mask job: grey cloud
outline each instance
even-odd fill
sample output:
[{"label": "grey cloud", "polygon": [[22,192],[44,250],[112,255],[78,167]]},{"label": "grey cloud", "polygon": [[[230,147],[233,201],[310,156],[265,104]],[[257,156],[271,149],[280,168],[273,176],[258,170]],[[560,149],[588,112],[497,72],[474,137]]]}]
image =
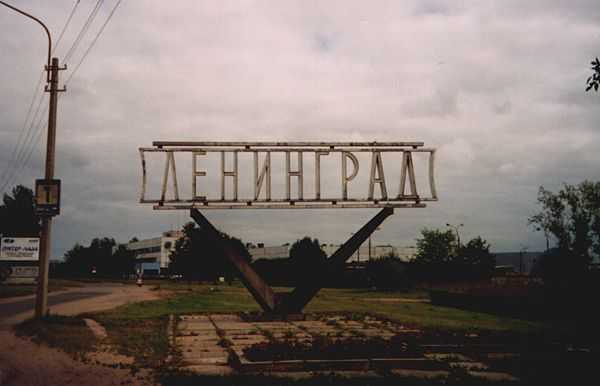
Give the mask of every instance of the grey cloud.
[{"label": "grey cloud", "polygon": [[[186,213],[158,213],[138,203],[140,172],[137,147],[150,145],[152,140],[421,140],[440,149],[438,171],[440,201],[423,210],[399,210],[376,235],[378,242],[413,243],[421,227],[439,227],[448,222],[465,222],[465,237],[481,234],[498,250],[518,249],[520,244],[543,249],[544,239],[527,227],[526,218],[537,209],[535,199],[539,184],[556,189],[563,182],[575,183],[585,178],[598,179],[598,96],[582,92],[590,58],[600,55],[597,1],[557,1],[449,2],[443,1],[382,2],[375,3],[354,1],[253,3],[193,1],[166,2],[123,2],[98,43],[60,98],[57,173],[63,180],[63,214],[56,219],[54,255],[59,256],[75,242],[102,235],[111,235],[124,242],[133,236],[150,236],[188,220]],[[38,27],[6,12],[0,12],[0,46],[5,70],[0,75],[0,177],[15,144],[44,58],[45,43]],[[283,244],[309,233],[328,242],[340,242],[371,215],[371,211],[275,212],[215,212],[206,214],[226,231],[250,241]],[[31,1],[22,6],[44,17],[57,35],[73,2]],[[43,139],[17,181],[29,185],[43,173]],[[84,2],[57,53],[62,56],[93,4]],[[80,58],[77,54],[68,63],[71,70]],[[98,20],[107,15],[108,1]]]}]

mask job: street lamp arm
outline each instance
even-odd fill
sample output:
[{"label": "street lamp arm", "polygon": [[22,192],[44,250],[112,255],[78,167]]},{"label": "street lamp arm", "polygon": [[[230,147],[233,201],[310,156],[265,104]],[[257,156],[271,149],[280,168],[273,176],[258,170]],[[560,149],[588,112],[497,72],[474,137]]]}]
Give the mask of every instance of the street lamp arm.
[{"label": "street lamp arm", "polygon": [[[46,26],[42,21],[35,17],[5,2],[0,0],[0,4],[1,4],[23,15],[32,19],[41,25],[44,29],[47,35],[48,41],[47,66],[49,70],[51,64],[51,55],[52,43],[51,36],[50,32]],[[48,70],[48,81],[50,75]]]}]

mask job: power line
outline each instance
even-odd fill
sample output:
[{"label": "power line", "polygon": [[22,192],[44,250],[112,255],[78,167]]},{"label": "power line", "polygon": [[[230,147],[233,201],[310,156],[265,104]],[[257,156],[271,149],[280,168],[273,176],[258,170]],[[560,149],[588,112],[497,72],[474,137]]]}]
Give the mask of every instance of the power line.
[{"label": "power line", "polygon": [[[39,78],[32,97],[25,119],[23,126],[19,132],[16,146],[12,150],[7,167],[3,171],[0,181],[4,180],[11,169],[17,161],[16,160],[17,154],[20,154],[22,145],[23,135],[26,131],[27,125],[37,97],[39,96],[39,88],[41,84],[43,78],[44,72],[42,71]],[[29,134],[28,130],[25,138],[27,138]],[[38,110],[41,104],[42,103],[38,104]]]},{"label": "power line", "polygon": [[[44,115],[47,111],[48,107],[47,105],[37,124],[37,131],[33,145],[29,147],[28,151],[26,150],[22,151],[21,155],[25,157],[20,157],[23,162],[15,168],[7,180],[0,189],[0,191],[3,191],[5,187],[10,186],[11,181],[15,180],[21,170],[25,168],[29,161],[34,150],[38,144],[41,138],[42,129],[43,125],[41,123]],[[111,11],[92,41],[89,45],[71,74],[65,82],[66,85],[73,77],[89,54],[95,45],[116,11],[122,1],[123,0],[118,0],[113,7]],[[32,126],[36,115],[37,117],[37,111],[32,121]],[[97,3],[98,6],[103,0],[99,0]],[[30,140],[34,140],[34,136],[31,136]],[[41,102],[38,106],[38,112],[41,105]],[[77,45],[73,44],[72,48]]]},{"label": "power line", "polygon": [[[42,103],[44,92],[40,93],[42,80],[43,80],[44,70],[42,70],[33,92],[31,102],[24,121],[22,129],[19,131],[19,135],[16,146],[14,147],[10,157],[8,165],[4,170],[0,179],[0,181],[4,181],[6,179],[0,191],[3,191],[4,187],[11,178],[14,173],[14,170],[19,166],[19,161],[26,152],[27,143],[31,135],[32,128]],[[52,50],[54,52],[60,43],[78,7],[80,0],[76,0],[64,24],[60,34]],[[35,113],[33,117],[30,116],[37,97],[39,97],[39,102]],[[30,127],[26,130],[30,117],[32,117]],[[13,169],[13,173],[10,173],[12,167]]]},{"label": "power line", "polygon": [[106,26],[109,22],[113,16],[122,1],[123,0],[118,0],[115,4],[107,18],[88,47],[82,56],[80,60],[73,70],[73,71],[69,76],[65,82],[65,86],[73,77],[96,43],[103,32]]},{"label": "power line", "polygon": [[44,125],[41,124],[43,120],[44,116],[48,110],[48,104],[47,104],[37,123],[35,126],[37,127],[34,136],[30,137],[33,142],[31,142],[28,150],[24,150],[22,159],[20,164],[16,165],[0,189],[0,191],[3,191],[11,186],[15,182],[18,177],[20,172],[26,167],[32,154],[34,150],[38,144],[42,136],[43,132],[42,128],[46,125],[48,121],[46,120]]},{"label": "power line", "polygon": [[70,23],[81,0],[76,0],[76,1],[69,15],[67,20],[64,25],[62,30],[51,52],[55,52],[61,41],[67,28]]},{"label": "power line", "polygon": [[67,52],[64,57],[63,62],[68,62],[80,43],[82,39],[85,35],[96,16],[104,0],[97,0],[96,4],[88,16],[84,24]]}]

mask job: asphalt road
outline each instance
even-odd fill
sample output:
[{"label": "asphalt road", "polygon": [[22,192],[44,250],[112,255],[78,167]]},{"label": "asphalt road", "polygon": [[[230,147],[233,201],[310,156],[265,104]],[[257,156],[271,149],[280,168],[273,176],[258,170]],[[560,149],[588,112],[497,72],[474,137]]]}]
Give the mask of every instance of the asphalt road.
[{"label": "asphalt road", "polygon": [[[149,286],[138,287],[133,283],[129,284],[115,283],[88,283],[81,286],[62,291],[49,294],[48,303],[51,314],[74,315],[85,312],[91,312],[110,309],[126,303],[158,298],[155,291],[151,291]],[[35,305],[35,295],[31,295],[23,297],[0,299],[0,329],[9,327],[32,316]]]},{"label": "asphalt road", "polygon": [[[28,298],[8,303],[0,304],[0,319],[5,319],[34,309],[35,305],[35,297],[28,297]],[[49,294],[48,303],[50,307],[63,303],[106,295],[106,292],[73,291],[69,291],[56,294]]]}]

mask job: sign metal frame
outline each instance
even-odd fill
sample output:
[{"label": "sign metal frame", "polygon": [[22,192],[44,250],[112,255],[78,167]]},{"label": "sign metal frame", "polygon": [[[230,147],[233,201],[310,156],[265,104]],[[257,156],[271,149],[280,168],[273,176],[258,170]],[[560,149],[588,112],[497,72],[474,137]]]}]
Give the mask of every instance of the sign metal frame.
[{"label": "sign metal frame", "polygon": [[[438,200],[435,182],[435,148],[425,148],[423,142],[212,142],[154,141],[152,147],[141,147],[139,151],[142,168],[142,184],[139,203],[153,204],[155,210],[194,209],[315,209],[338,208],[424,208],[426,202]],[[221,199],[211,199],[196,195],[196,178],[206,176],[206,172],[198,170],[197,161],[198,157],[211,152],[221,152]],[[342,196],[333,198],[322,197],[320,190],[321,173],[320,166],[320,157],[340,152],[342,159]],[[385,190],[385,180],[381,186],[382,165],[381,154],[387,152],[402,153],[401,177],[399,194],[393,197],[382,191],[381,197],[375,199],[372,188],[377,184]],[[369,196],[365,198],[348,198],[347,185],[356,175],[358,168],[358,162],[354,153],[371,153],[372,157]],[[254,197],[247,199],[239,199],[237,193],[238,169],[238,153],[254,153]],[[158,198],[146,198],[148,175],[146,153],[165,153],[165,164],[161,194]],[[192,199],[180,198],[176,174],[174,153],[190,153],[192,164]],[[286,174],[286,198],[271,198],[271,153],[285,153]],[[427,170],[428,174],[429,196],[423,196],[417,193],[414,168],[413,153],[429,153]],[[303,194],[303,173],[302,160],[305,153],[313,154],[315,161],[315,197],[306,198]],[[225,199],[225,178],[233,178],[233,199]],[[291,178],[298,178],[298,191],[297,198],[291,198],[290,185]],[[225,153],[233,153],[233,170],[225,170]],[[292,171],[290,159],[293,152],[298,155],[297,169]],[[174,197],[170,199],[166,196],[169,179]],[[265,159],[261,167],[258,160],[258,154],[265,154]],[[349,174],[349,167],[354,171]]]}]

